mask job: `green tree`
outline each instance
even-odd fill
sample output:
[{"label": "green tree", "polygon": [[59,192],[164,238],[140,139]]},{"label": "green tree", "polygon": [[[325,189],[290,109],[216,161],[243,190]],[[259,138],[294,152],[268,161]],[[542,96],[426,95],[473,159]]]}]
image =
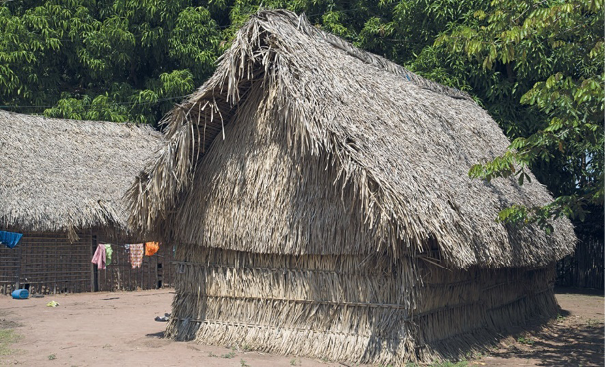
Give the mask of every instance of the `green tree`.
[{"label": "green tree", "polygon": [[[469,16],[483,2],[478,0],[401,1],[387,0],[293,0],[214,0],[210,1],[178,0],[168,2],[164,0],[25,0],[0,3],[0,104],[28,113],[44,113],[49,116],[73,118],[156,123],[181,96],[191,92],[212,74],[215,61],[226,48],[239,27],[262,6],[266,8],[284,8],[307,15],[316,26],[345,38],[360,47],[385,56],[401,64],[408,63],[452,21]],[[23,106],[42,106],[23,109]]]},{"label": "green tree", "polygon": [[[512,175],[517,175],[520,185],[527,179],[526,167],[530,167],[540,181],[548,186],[555,196],[555,201],[543,207],[514,206],[501,212],[500,220],[508,222],[537,222],[547,230],[551,228],[548,219],[566,215],[582,226],[587,214],[592,212],[587,229],[602,237],[603,189],[603,106],[604,58],[603,0],[545,1],[493,0],[487,10],[478,10],[468,22],[456,25],[436,39],[436,46],[429,58],[447,53],[468,64],[461,68],[454,63],[450,71],[474,74],[480,78],[466,78],[473,91],[501,124],[513,142],[505,154],[490,162],[481,162],[471,169],[470,176],[487,179]],[[427,60],[419,60],[418,65]]]},{"label": "green tree", "polygon": [[222,33],[206,8],[194,5],[195,1],[177,0],[168,2],[157,0],[136,1],[132,0],[81,0],[49,1],[12,1],[0,5],[0,104],[7,106],[42,106],[19,110],[28,113],[44,113],[49,116],[82,119],[96,119],[156,123],[172,106],[174,101],[191,92],[213,72],[215,59],[219,56]]}]

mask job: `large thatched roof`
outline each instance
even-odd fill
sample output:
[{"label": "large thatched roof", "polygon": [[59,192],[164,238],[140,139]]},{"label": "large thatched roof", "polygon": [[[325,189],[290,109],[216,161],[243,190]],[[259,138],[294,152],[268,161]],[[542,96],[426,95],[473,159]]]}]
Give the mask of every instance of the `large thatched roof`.
[{"label": "large thatched roof", "polygon": [[53,119],[0,111],[0,228],[12,228],[23,231],[72,231],[97,226],[113,225],[120,229],[126,228],[126,220],[124,195],[147,160],[156,152],[162,140],[161,134],[148,127],[106,122]]},{"label": "large thatched roof", "polygon": [[[490,267],[543,266],[571,252],[575,242],[572,226],[566,219],[556,221],[554,235],[547,235],[535,226],[519,229],[496,222],[498,212],[510,204],[542,205],[552,200],[547,190],[535,180],[520,187],[512,179],[497,179],[489,183],[467,178],[470,165],[492,159],[505,151],[509,142],[493,119],[464,93],[430,82],[383,58],[359,50],[338,38],[315,28],[304,18],[287,11],[263,11],[255,15],[239,32],[231,47],[221,59],[216,73],[198,90],[166,117],[168,143],[130,191],[133,224],[147,230],[154,229],[168,233],[167,222],[189,200],[200,197],[189,193],[210,171],[198,167],[218,160],[204,160],[215,147],[236,138],[229,124],[234,121],[251,121],[243,115],[255,114],[272,123],[275,130],[284,129],[287,149],[295,156],[326,158],[326,169],[336,173],[331,186],[354,191],[354,203],[344,205],[361,211],[363,228],[374,237],[373,243],[340,243],[333,233],[312,233],[314,245],[322,243],[330,249],[319,253],[340,253],[383,251],[387,249],[394,255],[405,252],[425,257],[437,248],[447,265],[466,268],[475,265]],[[318,253],[309,244],[309,235],[280,233],[272,217],[281,216],[290,228],[311,228],[314,222],[331,219],[301,212],[295,214],[283,207],[276,207],[274,197],[261,198],[249,214],[243,206],[236,210],[238,188],[219,187],[208,182],[205,187],[226,192],[220,202],[232,218],[206,227],[205,233],[182,235],[179,240],[197,241],[205,235],[214,246],[251,252]],[[201,224],[199,220],[181,210],[178,225],[193,228]],[[245,110],[255,98],[261,100],[256,111]],[[251,245],[250,237],[260,232],[265,235]],[[272,181],[258,181],[261,190]],[[230,243],[223,246],[220,234]],[[232,142],[232,150],[242,149]],[[242,161],[242,169],[252,169]],[[282,200],[281,205],[292,205]]]}]

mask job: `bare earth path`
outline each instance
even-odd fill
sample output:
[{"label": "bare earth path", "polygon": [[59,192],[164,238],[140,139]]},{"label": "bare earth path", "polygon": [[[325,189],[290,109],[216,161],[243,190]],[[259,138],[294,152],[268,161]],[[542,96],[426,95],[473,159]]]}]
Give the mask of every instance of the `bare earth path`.
[{"label": "bare earth path", "polygon": [[[14,300],[6,296],[0,296],[0,331],[11,329],[20,336],[15,343],[8,346],[12,353],[8,355],[0,355],[0,365],[41,366],[195,366],[222,367],[293,366],[316,367],[343,366],[337,363],[330,363],[312,359],[277,356],[222,347],[206,346],[188,342],[175,342],[161,338],[165,323],[155,322],[154,317],[169,312],[173,295],[170,289],[124,293],[93,293]],[[603,366],[603,295],[558,294],[557,298],[563,310],[561,318],[546,328],[539,328],[531,332],[516,335],[505,340],[504,346],[479,359],[469,361],[467,365],[508,366]],[[47,307],[46,304],[53,300],[59,303],[58,307]]]}]

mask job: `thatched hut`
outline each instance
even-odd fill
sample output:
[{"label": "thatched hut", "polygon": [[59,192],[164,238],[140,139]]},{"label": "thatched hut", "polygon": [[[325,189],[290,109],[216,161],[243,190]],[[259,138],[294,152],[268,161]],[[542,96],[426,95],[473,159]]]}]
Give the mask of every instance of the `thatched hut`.
[{"label": "thatched hut", "polygon": [[[148,260],[141,269],[132,270],[121,246],[114,247],[114,263],[105,271],[97,272],[90,261],[97,242],[120,244],[132,238],[127,227],[124,195],[147,160],[157,151],[163,138],[161,134],[148,127],[107,122],[54,119],[0,111],[0,230],[25,233],[20,242],[13,250],[0,245],[0,293],[9,293],[16,287],[28,287],[31,293],[68,292],[116,289],[129,289],[146,284],[157,285],[155,263],[159,259]],[[172,249],[166,249],[168,255],[172,256]]]},{"label": "thatched hut", "polygon": [[557,220],[550,236],[537,227],[513,228],[495,220],[499,211],[512,203],[538,205],[551,201],[548,191],[535,180],[520,187],[511,179],[497,179],[490,183],[468,179],[470,165],[494,158],[505,151],[509,143],[494,120],[467,95],[422,78],[378,56],[360,50],[338,38],[313,27],[306,19],[285,11],[263,11],[253,16],[237,34],[232,46],[221,59],[215,74],[198,90],[166,117],[168,143],[140,176],[129,193],[133,226],[154,231],[167,241],[178,243],[176,293],[167,335],[180,340],[196,339],[205,343],[235,345],[270,352],[369,363],[397,363],[457,355],[488,342],[508,326],[556,314],[558,306],[553,296],[553,262],[572,251],[575,239],[569,220]]}]

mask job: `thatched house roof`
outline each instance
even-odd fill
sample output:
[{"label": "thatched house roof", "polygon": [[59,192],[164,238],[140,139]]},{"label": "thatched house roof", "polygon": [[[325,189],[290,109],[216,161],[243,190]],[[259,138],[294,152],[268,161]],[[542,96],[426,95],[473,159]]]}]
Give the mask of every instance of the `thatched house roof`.
[{"label": "thatched house roof", "polygon": [[[383,58],[357,49],[348,43],[311,25],[305,18],[286,11],[262,11],[252,17],[237,35],[232,46],[223,56],[214,75],[201,88],[165,117],[168,142],[130,190],[131,223],[145,230],[154,229],[165,234],[175,223],[188,228],[188,232],[169,232],[179,241],[199,243],[235,250],[264,253],[303,254],[370,253],[387,250],[394,256],[405,254],[428,257],[438,248],[441,260],[448,266],[466,268],[476,265],[485,267],[544,266],[571,252],[576,241],[570,222],[565,218],[554,222],[555,234],[549,235],[536,226],[514,228],[496,221],[498,211],[512,204],[541,205],[553,200],[546,189],[532,176],[532,182],[519,187],[513,179],[495,179],[490,183],[468,178],[469,168],[474,164],[490,160],[504,152],[509,142],[493,119],[464,93],[424,79]],[[353,191],[351,202],[341,203],[350,211],[359,209],[360,225],[339,229],[337,217],[329,218],[327,208],[306,207],[304,203],[278,199],[296,181],[259,179],[257,190],[263,191],[270,182],[277,183],[271,194],[246,207],[238,206],[237,189],[217,186],[211,179],[214,171],[231,170],[234,186],[239,178],[262,167],[251,167],[253,160],[236,165],[208,168],[214,161],[205,159],[214,147],[236,139],[228,125],[249,112],[270,120],[274,130],[285,129],[286,148],[303,163],[306,156],[325,158],[325,170],[334,173],[335,178],[325,190]],[[231,213],[232,220],[214,221],[212,214],[200,219],[196,211],[202,200],[194,192],[203,189],[221,193],[214,213]],[[247,110],[247,100],[261,98],[256,111]],[[246,148],[231,143],[234,152]],[[273,176],[281,175],[277,163]],[[195,231],[203,221],[205,230]],[[300,180],[320,179],[301,176]]]},{"label": "thatched house roof", "polygon": [[162,139],[161,134],[148,127],[107,122],[54,119],[0,111],[0,228],[14,228],[21,231],[67,231],[72,234],[75,230],[99,226],[113,225],[118,229],[125,229],[127,224],[123,197],[144,164],[157,150]]}]

